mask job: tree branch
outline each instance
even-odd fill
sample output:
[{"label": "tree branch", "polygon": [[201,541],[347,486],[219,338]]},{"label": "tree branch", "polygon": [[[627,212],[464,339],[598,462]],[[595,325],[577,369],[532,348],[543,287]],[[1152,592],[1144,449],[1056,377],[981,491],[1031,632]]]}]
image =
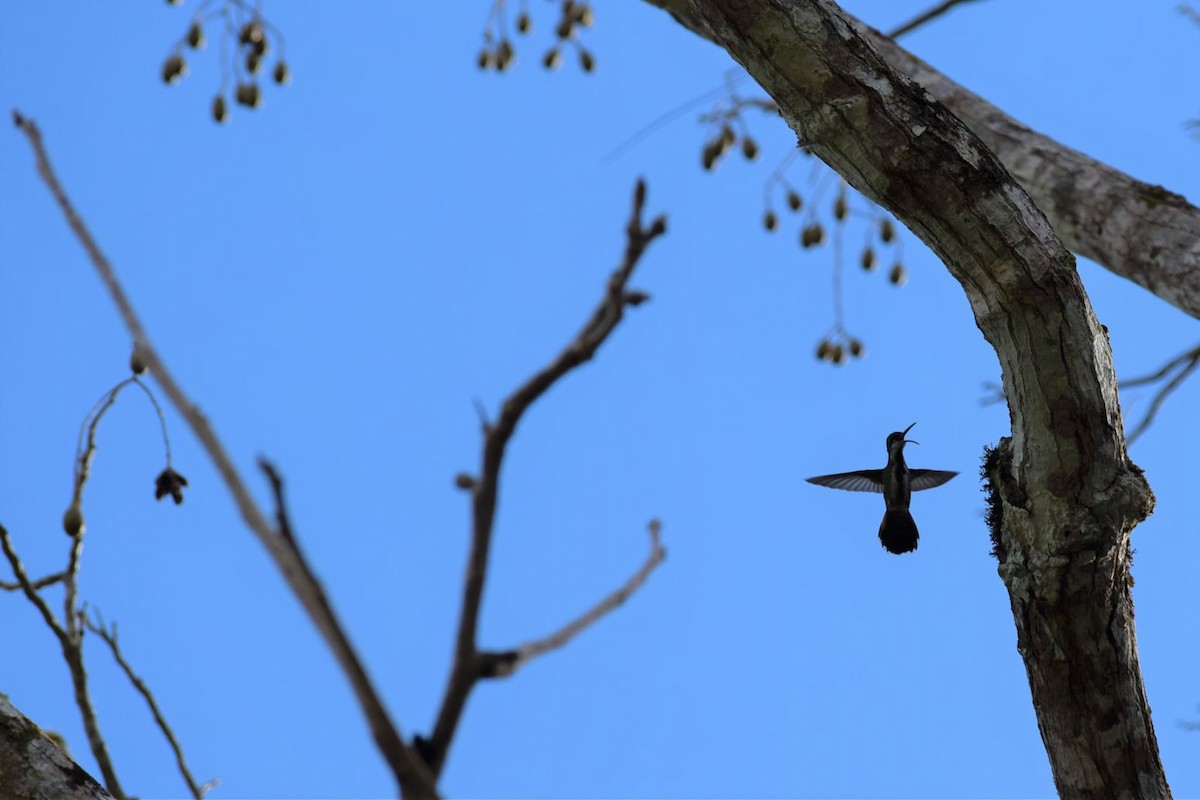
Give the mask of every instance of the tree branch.
[{"label": "tree branch", "polygon": [[4,778],[3,788],[6,798],[53,798],[57,800],[115,800],[88,773],[77,764],[34,723],[13,706],[9,698],[0,692],[0,774]]},{"label": "tree branch", "polygon": [[162,713],[150,689],[135,672],[123,656],[119,648],[116,623],[112,624],[111,628],[106,628],[97,609],[95,623],[87,615],[87,609],[83,608],[79,613],[79,619],[86,628],[99,636],[108,646],[116,662],[125,674],[137,692],[142,695],[150,710],[156,723],[166,739],[174,754],[179,771],[189,790],[195,800],[202,800],[206,792],[217,785],[217,781],[210,781],[203,785],[197,784],[187,766],[182,749],[172,729]]},{"label": "tree branch", "polygon": [[[275,467],[269,461],[259,458],[259,465],[270,483],[275,500],[277,525],[280,537],[291,553],[306,588],[306,593],[314,598],[323,617],[333,621],[334,648],[339,660],[362,706],[378,747],[389,763],[414,772],[413,777],[405,777],[401,785],[411,791],[415,797],[434,796],[436,792],[436,778],[428,773],[419,753],[402,739],[343,628],[337,623],[335,613],[321,585],[300,549],[294,533],[283,495],[283,481]],[[427,788],[422,788],[421,783],[427,784]]]},{"label": "tree branch", "polygon": [[650,551],[643,565],[620,587],[611,593],[586,612],[546,637],[523,644],[516,649],[517,656],[508,674],[514,672],[533,658],[564,646],[586,629],[621,605],[640,589],[653,571],[665,560],[666,551],[661,544],[661,523],[657,520],[651,520],[647,527],[650,539]]},{"label": "tree branch", "polygon": [[371,726],[376,745],[388,763],[403,795],[415,798],[436,797],[436,784],[419,756],[404,743],[399,731],[386,715],[377,712],[384,706],[362,671],[345,634],[319,587],[310,580],[311,572],[285,537],[273,528],[251,495],[246,484],[209,422],[183,391],[158,354],[118,280],[116,274],[67,196],[50,164],[39,129],[33,121],[13,111],[14,124],[26,135],[34,152],[38,172],[60,207],[72,231],[80,242],[101,278],[134,340],[135,351],[194,433],[224,481],[247,526],[265,548],[338,662],[351,685],[363,713]]},{"label": "tree branch", "polygon": [[24,567],[11,543],[7,530],[0,524],[0,544],[20,587],[28,600],[38,610],[47,626],[57,638],[72,681],[74,696],[91,750],[103,777],[107,791],[120,800],[125,797],[101,731],[91,699],[82,650],[83,631],[79,627],[75,617],[75,603],[78,569],[83,537],[83,531],[72,537],[68,568],[60,575],[64,588],[66,619],[60,622],[27,576]]},{"label": "tree branch", "polygon": [[[845,15],[856,32],[897,72],[917,82],[956,115],[993,152],[1051,222],[1060,240],[1072,251],[1137,284],[1195,318],[1200,316],[1200,210],[1181,196],[1139,180],[1034,131],[950,79],[863,22]],[[708,25],[693,12],[689,0],[644,0],[649,4],[667,11],[683,27],[719,45]]]},{"label": "tree branch", "polygon": [[626,291],[627,283],[648,245],[667,230],[665,216],[657,217],[648,228],[641,223],[646,191],[644,182],[639,180],[634,193],[632,212],[626,230],[626,245],[623,260],[610,278],[603,298],[581,331],[551,363],[534,375],[505,400],[494,423],[484,425],[484,441],[479,478],[462,481],[471,487],[473,494],[471,543],[452,670],[431,737],[421,743],[426,759],[435,775],[440,774],[470,692],[482,675],[485,665],[477,646],[478,619],[488,564],[497,499],[499,477],[506,447],[527,409],[556,382],[573,369],[590,360],[621,320],[627,305],[636,305],[648,298],[642,293]]},{"label": "tree branch", "polygon": [[975,0],[944,0],[906,23],[898,27],[886,35],[891,38],[898,38],[908,33],[946,13],[954,7],[965,2],[971,2]]},{"label": "tree branch", "polygon": [[1173,370],[1178,369],[1177,373],[1157,391],[1147,411],[1140,422],[1126,437],[1131,445],[1149,428],[1165,401],[1200,365],[1200,344],[1170,361],[1154,373],[1125,381],[1121,383],[1122,388],[1126,388],[1149,384],[1162,380]]}]

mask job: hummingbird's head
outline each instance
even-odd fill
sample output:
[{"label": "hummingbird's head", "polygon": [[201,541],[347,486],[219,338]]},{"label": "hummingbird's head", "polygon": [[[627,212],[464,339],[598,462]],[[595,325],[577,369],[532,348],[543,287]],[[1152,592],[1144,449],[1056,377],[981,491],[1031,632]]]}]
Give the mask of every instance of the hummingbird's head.
[{"label": "hummingbird's head", "polygon": [[908,440],[904,437],[916,423],[914,422],[903,431],[892,432],[887,438],[887,447],[889,455],[895,452],[903,450],[903,445],[906,443],[920,444],[914,440]]}]

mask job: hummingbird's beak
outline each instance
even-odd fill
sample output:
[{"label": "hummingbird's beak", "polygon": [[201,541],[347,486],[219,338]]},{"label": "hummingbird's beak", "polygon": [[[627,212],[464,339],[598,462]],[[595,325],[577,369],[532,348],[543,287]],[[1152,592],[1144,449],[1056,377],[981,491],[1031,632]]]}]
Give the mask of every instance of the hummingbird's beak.
[{"label": "hummingbird's beak", "polygon": [[[915,426],[916,422],[914,422],[903,431],[902,435],[906,436],[909,431]],[[920,443],[914,440],[909,440],[905,438],[903,441],[907,443],[919,444]]]}]

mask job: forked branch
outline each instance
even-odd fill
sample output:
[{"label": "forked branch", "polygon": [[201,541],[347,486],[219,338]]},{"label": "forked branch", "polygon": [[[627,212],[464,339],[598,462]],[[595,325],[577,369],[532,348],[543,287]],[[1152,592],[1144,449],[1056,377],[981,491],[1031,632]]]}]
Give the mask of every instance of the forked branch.
[{"label": "forked branch", "polygon": [[620,322],[627,306],[637,306],[649,298],[646,294],[626,288],[630,278],[649,244],[666,231],[666,217],[660,216],[644,227],[642,219],[646,188],[640,179],[635,188],[632,210],[626,229],[626,245],[621,263],[612,274],[598,306],[576,337],[548,365],[531,377],[505,400],[495,423],[483,423],[484,441],[479,478],[460,476],[458,485],[473,491],[472,533],[453,665],[449,681],[430,739],[417,740],[434,775],[440,774],[470,692],[480,678],[503,672],[503,662],[516,660],[509,653],[498,663],[495,654],[481,653],[478,648],[477,629],[495,516],[499,478],[506,447],[523,415],[538,398],[573,369],[590,360]]},{"label": "forked branch", "polygon": [[372,730],[377,747],[389,765],[404,797],[437,797],[434,778],[412,746],[405,743],[396,725],[392,722],[324,594],[296,547],[282,531],[273,527],[252,496],[241,475],[210,424],[178,384],[151,343],[142,324],[113,269],[66,194],[51,165],[38,127],[33,121],[14,111],[13,122],[26,136],[34,152],[38,171],[102,280],[134,340],[135,351],[200,442],[230,491],[248,528],[264,546],[339,663]]}]

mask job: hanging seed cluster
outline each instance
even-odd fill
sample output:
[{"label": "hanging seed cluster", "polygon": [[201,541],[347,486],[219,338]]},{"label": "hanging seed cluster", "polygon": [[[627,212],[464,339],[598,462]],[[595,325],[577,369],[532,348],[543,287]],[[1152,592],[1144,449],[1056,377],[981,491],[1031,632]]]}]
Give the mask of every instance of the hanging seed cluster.
[{"label": "hanging seed cluster", "polygon": [[[229,52],[228,61],[222,64],[223,77],[221,89],[211,102],[209,115],[216,123],[225,123],[229,117],[229,100],[251,109],[261,107],[263,100],[261,81],[268,57],[278,51],[270,70],[270,80],[281,87],[291,82],[291,70],[283,56],[283,38],[279,31],[257,12],[247,18],[239,4],[228,1],[213,11],[214,0],[207,0],[200,5],[187,30],[162,65],[161,79],[169,85],[177,83],[187,74],[188,67],[185,52],[202,50],[206,46],[205,22],[216,17],[221,35],[231,40],[236,36],[233,47],[223,47],[221,52]],[[172,5],[178,4],[178,0],[167,0]],[[229,92],[230,83],[234,88]]]},{"label": "hanging seed cluster", "polygon": [[829,336],[822,338],[818,345],[816,352],[817,360],[826,361],[838,366],[845,364],[849,357],[858,358],[864,357],[866,353],[864,345],[860,340],[841,331],[837,331]]},{"label": "hanging seed cluster", "polygon": [[[701,165],[707,171],[713,171],[721,159],[736,148],[747,162],[757,160],[760,150],[756,140],[747,133],[737,134],[729,121],[725,121],[715,135],[704,143],[701,153]],[[737,116],[735,112],[726,119],[731,120]]]},{"label": "hanging seed cluster", "polygon": [[[834,264],[835,276],[834,325],[830,333],[819,339],[815,354],[818,360],[840,365],[865,356],[866,350],[862,341],[845,330],[841,316],[841,247],[834,249],[838,262]],[[874,218],[868,223],[864,245],[858,256],[858,264],[865,272],[873,272],[878,268],[881,250],[891,250],[895,255],[893,264],[887,274],[890,283],[900,287],[907,282],[907,271],[900,258],[900,245],[893,220]],[[781,187],[786,208],[794,214],[807,207],[799,192],[788,184],[780,170],[769,179],[766,189],[767,206],[762,218],[763,228],[771,233],[779,229],[781,219],[772,204],[775,186]],[[804,250],[824,245],[828,238],[826,227],[815,204],[808,204],[807,221],[799,228],[799,243]],[[846,184],[841,181],[836,197],[828,208],[834,235],[840,239],[850,219],[858,213],[850,205]]]},{"label": "hanging seed cluster", "polygon": [[[596,64],[594,55],[578,42],[579,31],[592,27],[595,20],[593,11],[589,3],[572,0],[563,0],[559,6],[559,17],[553,28],[556,42],[542,55],[541,64],[548,70],[555,70],[562,64],[564,50],[573,49],[581,69],[586,73],[594,72]],[[506,0],[494,0],[484,32],[484,45],[477,55],[476,62],[479,69],[506,72],[516,64],[516,52],[513,40],[508,34],[508,18],[505,12]],[[525,36],[532,33],[534,29],[533,19],[523,1],[512,25],[518,35]]]},{"label": "hanging seed cluster", "polygon": [[[881,250],[894,253],[894,262],[886,276],[892,285],[901,286],[907,282],[907,272],[900,258],[901,245],[893,221],[882,217],[873,204],[867,212],[856,211],[851,205],[846,182],[839,179],[837,195],[828,207],[829,217],[822,221],[820,197],[822,188],[819,181],[814,201],[806,205],[804,198],[785,178],[784,173],[797,155],[812,156],[811,151],[803,146],[789,154],[768,178],[764,187],[765,207],[760,221],[764,229],[771,233],[780,229],[781,215],[775,209],[775,200],[781,192],[788,211],[796,215],[807,208],[798,232],[799,245],[806,250],[824,245],[831,238],[824,222],[829,221],[835,245],[833,308],[834,323],[829,333],[820,339],[816,351],[817,359],[839,365],[865,356],[866,348],[861,340],[847,331],[842,320],[842,243],[846,227],[853,216],[867,217],[866,239],[857,261],[864,271],[873,272],[878,268]],[[742,112],[745,107],[756,107],[768,113],[778,113],[778,107],[770,100],[739,97],[730,81],[726,95],[712,110],[700,116],[700,122],[712,125],[715,132],[704,141],[701,151],[701,165],[705,171],[713,171],[724,157],[737,148],[748,161],[756,160],[760,153],[759,144],[749,133]]]}]

